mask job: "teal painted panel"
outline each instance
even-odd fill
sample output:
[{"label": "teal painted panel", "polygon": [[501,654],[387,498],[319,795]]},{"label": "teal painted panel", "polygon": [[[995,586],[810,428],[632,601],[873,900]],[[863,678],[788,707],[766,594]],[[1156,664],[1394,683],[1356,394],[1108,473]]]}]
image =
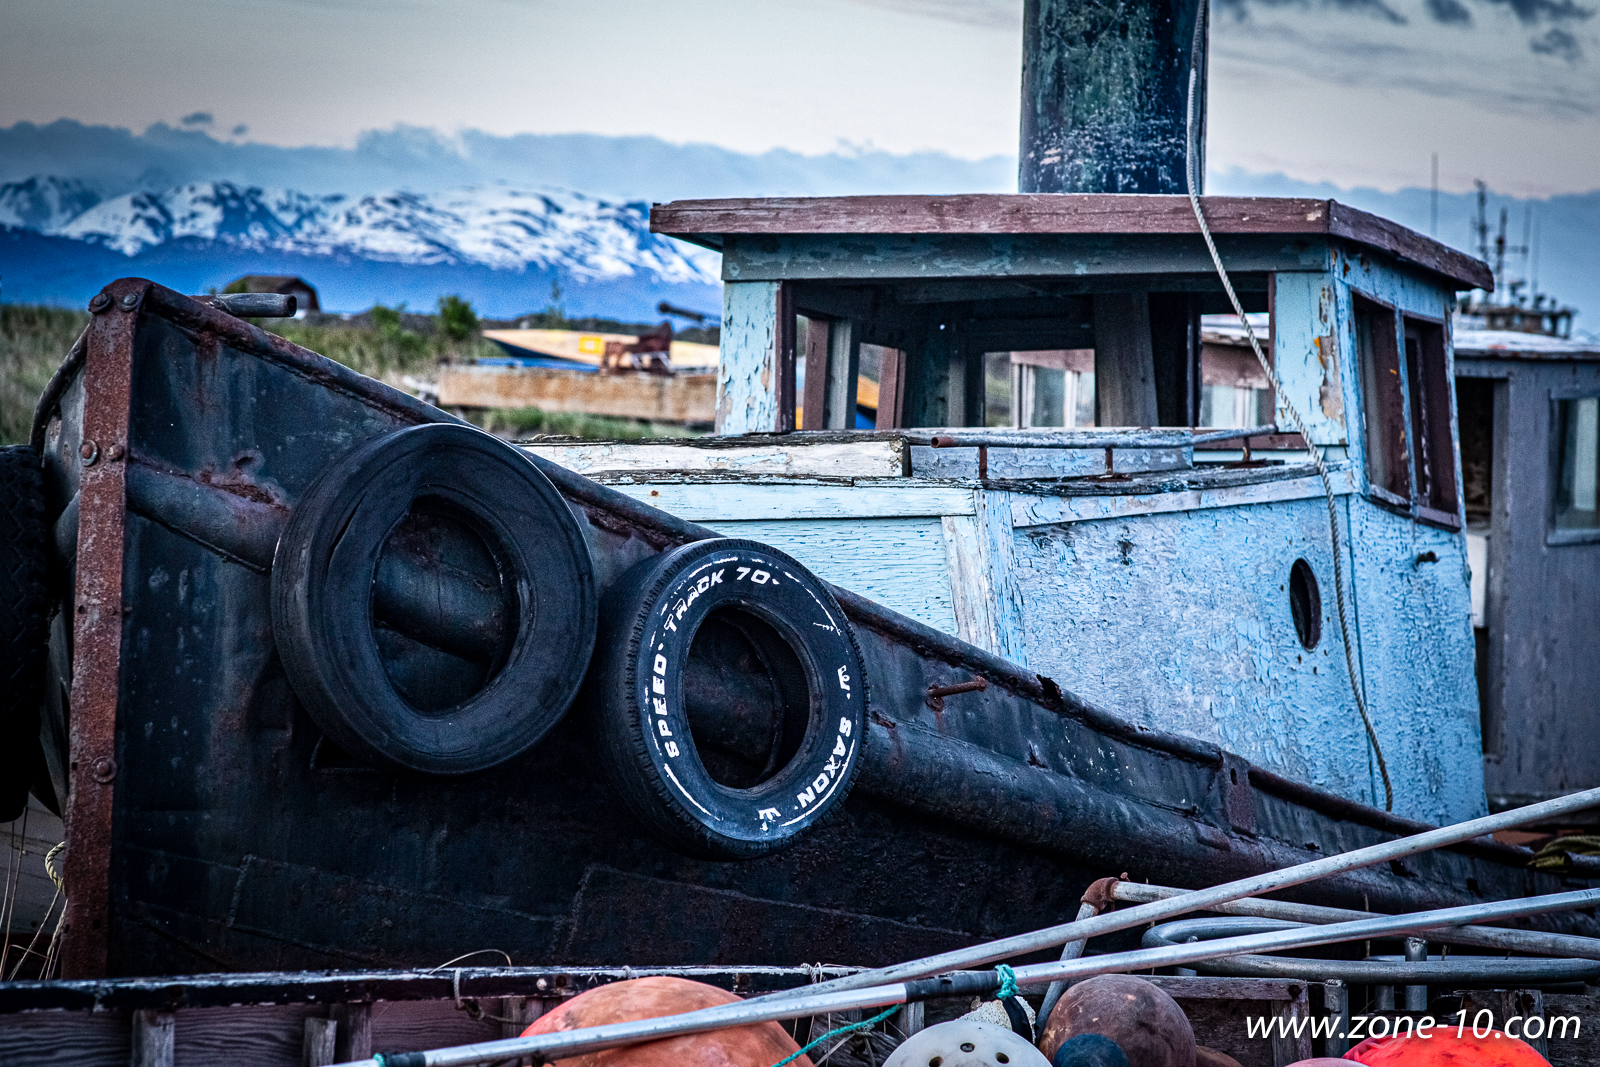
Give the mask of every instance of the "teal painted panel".
[{"label": "teal painted panel", "polygon": [[876,520],[806,520],[707,522],[708,527],[726,536],[752,539],[787,552],[824,579],[951,635],[957,633],[942,524],[939,518],[900,518]]},{"label": "teal painted panel", "polygon": [[[1396,811],[1410,817],[1437,820],[1447,808],[1454,819],[1487,813],[1483,787],[1482,752],[1470,612],[1470,581],[1464,537],[1385,510],[1361,497],[1351,497],[1349,507],[1355,545],[1354,577],[1368,702],[1397,792]],[[1476,802],[1469,808],[1456,807],[1470,797]]]},{"label": "teal painted panel", "polygon": [[[1325,501],[1316,499],[1071,523],[1015,531],[1016,576],[1028,666],[1111,712],[1141,724],[1213,741],[1265,767],[1355,800],[1382,805],[1382,797],[1346,672],[1333,587],[1332,552]],[[1398,565],[1414,535],[1363,521],[1355,539],[1364,560],[1374,548],[1394,565],[1360,567],[1352,577],[1370,590],[1352,623],[1363,651],[1372,706],[1396,783],[1398,813],[1432,821],[1464,820],[1483,811],[1466,587],[1445,536],[1430,540],[1441,561],[1418,568]],[[1298,557],[1308,560],[1319,582],[1322,604],[1320,642],[1308,652],[1296,636],[1287,589],[1290,568]],[[1368,602],[1404,604],[1397,612],[1367,614]],[[1405,549],[1387,547],[1385,539],[1406,540]]]},{"label": "teal painted panel", "polygon": [[[1192,274],[1213,277],[1214,267],[1201,239],[1196,235],[1060,234],[853,234],[725,235],[723,251],[723,275],[725,282],[790,279],[885,279],[1030,276],[1055,277]],[[1228,270],[1235,274],[1269,271],[1326,270],[1330,257],[1328,238],[1313,236],[1219,234],[1215,239]]]}]

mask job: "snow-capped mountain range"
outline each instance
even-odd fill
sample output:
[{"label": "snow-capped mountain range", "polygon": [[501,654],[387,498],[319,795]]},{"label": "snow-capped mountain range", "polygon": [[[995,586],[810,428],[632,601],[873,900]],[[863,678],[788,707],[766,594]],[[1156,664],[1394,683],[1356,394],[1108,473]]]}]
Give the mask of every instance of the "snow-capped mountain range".
[{"label": "snow-capped mountain range", "polygon": [[[317,285],[353,268],[406,267],[429,275],[448,268],[451,277],[494,271],[501,286],[517,278],[522,311],[538,305],[553,278],[561,288],[591,296],[619,283],[631,292],[644,287],[705,289],[700,305],[719,283],[718,255],[648,231],[648,204],[611,202],[580,193],[548,187],[524,188],[501,184],[472,186],[430,194],[395,191],[362,196],[317,195],[217,181],[189,183],[159,191],[134,192],[102,200],[85,182],[42,176],[0,185],[0,227],[51,239],[52,261],[75,242],[82,250],[113,251],[131,260],[193,266],[209,258],[219,265],[252,262],[251,273],[304,273]],[[30,265],[0,251],[7,298],[15,300],[19,281],[26,291]],[[141,273],[131,263],[119,273]],[[89,291],[119,275],[113,272]],[[590,298],[590,313],[601,313]]]},{"label": "snow-capped mountain range", "polygon": [[0,224],[44,234],[97,243],[129,256],[180,237],[216,241],[239,247],[314,255],[346,255],[411,264],[478,264],[497,269],[519,269],[532,264],[561,267],[575,279],[592,280],[644,271],[666,282],[717,282],[716,255],[648,232],[648,205],[612,203],[574,192],[549,188],[522,189],[500,185],[461,188],[427,196],[397,191],[359,197],[306,195],[293,190],[244,187],[228,182],[195,182],[162,191],[131,193],[100,202],[84,183],[44,176],[0,186]]}]

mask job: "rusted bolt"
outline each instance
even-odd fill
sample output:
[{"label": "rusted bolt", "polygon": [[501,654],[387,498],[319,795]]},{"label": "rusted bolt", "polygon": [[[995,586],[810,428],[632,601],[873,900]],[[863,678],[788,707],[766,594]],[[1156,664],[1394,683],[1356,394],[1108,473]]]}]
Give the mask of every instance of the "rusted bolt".
[{"label": "rusted bolt", "polygon": [[111,299],[108,294],[102,292],[95,295],[90,301],[88,305],[89,312],[98,314],[106,309],[111,304]]},{"label": "rusted bolt", "polygon": [[80,457],[84,466],[91,466],[99,459],[99,449],[97,444],[92,440],[86,439],[80,447],[79,451]]},{"label": "rusted bolt", "polygon": [[929,685],[927,692],[927,705],[936,712],[942,712],[944,708],[944,697],[970,692],[983,691],[988,688],[988,681],[983,676],[975,676],[971,681],[945,686]]},{"label": "rusted bolt", "polygon": [[139,293],[128,293],[123,296],[120,302],[121,308],[126,311],[131,311],[138,307],[141,297]]},{"label": "rusted bolt", "polygon": [[102,784],[112,781],[116,776],[118,768],[114,759],[107,757],[100,757],[95,760],[91,766],[91,773],[94,780]]},{"label": "rusted bolt", "polygon": [[124,455],[124,447],[119,443],[113,443],[106,449],[106,458],[110,461],[118,461],[122,459]]}]

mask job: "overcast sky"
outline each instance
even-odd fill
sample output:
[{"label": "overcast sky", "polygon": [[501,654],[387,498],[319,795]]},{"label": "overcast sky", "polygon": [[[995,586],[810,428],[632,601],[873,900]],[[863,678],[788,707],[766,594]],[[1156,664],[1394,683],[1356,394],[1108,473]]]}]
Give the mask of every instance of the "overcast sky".
[{"label": "overcast sky", "polygon": [[[453,131],[650,134],[675,142],[708,142],[746,152],[784,147],[817,154],[856,144],[898,152],[932,149],[971,159],[1016,152],[1022,0],[37,0],[0,0],[0,126],[67,118],[139,129],[158,121],[282,145],[350,145],[362,130],[409,124]],[[1441,153],[1441,185],[1461,191],[1479,176],[1506,193],[1544,195],[1600,188],[1600,23],[1583,0],[1215,0],[1208,159],[1213,171],[1234,168],[1385,189],[1428,184],[1431,151]]]}]

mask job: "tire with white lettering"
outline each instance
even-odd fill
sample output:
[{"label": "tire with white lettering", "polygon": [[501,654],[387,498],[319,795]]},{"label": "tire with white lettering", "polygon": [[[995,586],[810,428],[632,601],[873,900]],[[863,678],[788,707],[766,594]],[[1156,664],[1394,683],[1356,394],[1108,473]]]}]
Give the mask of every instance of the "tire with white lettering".
[{"label": "tire with white lettering", "polygon": [[844,614],[824,584],[783,552],[743,539],[713,539],[684,546],[635,566],[618,580],[602,601],[600,631],[584,702],[603,767],[627,808],[663,842],[686,854],[715,859],[746,859],[768,854],[788,845],[842,803],[858,771],[866,693],[859,648]]}]

